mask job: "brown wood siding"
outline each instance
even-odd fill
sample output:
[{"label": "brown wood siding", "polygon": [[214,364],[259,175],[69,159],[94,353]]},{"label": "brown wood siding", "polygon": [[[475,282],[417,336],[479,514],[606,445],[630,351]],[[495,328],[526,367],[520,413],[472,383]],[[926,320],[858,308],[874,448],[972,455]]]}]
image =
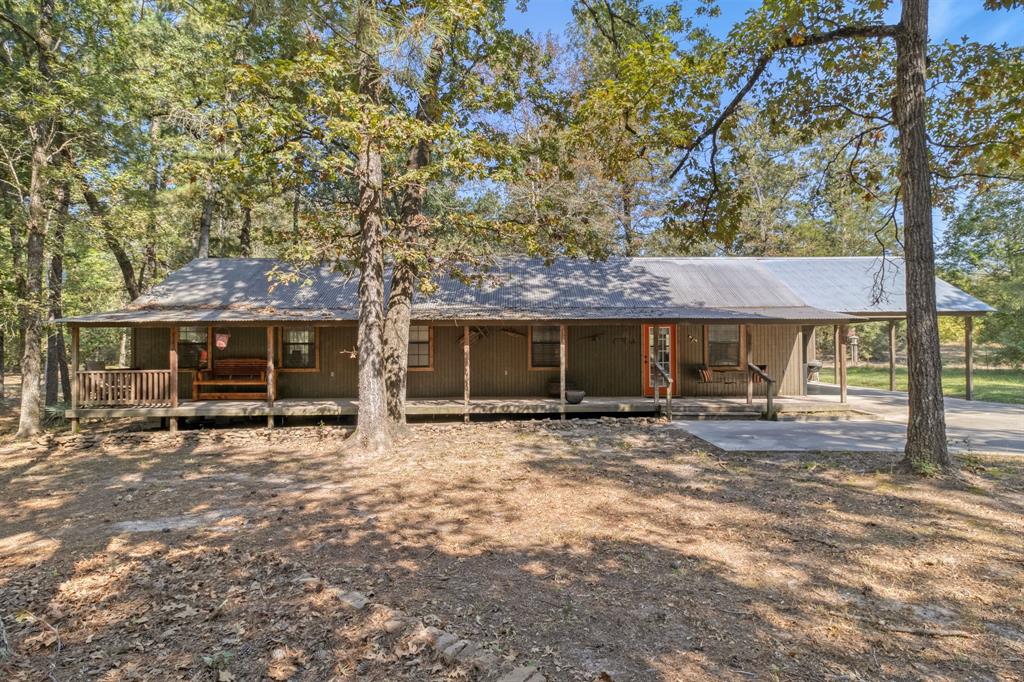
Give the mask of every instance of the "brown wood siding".
[{"label": "brown wood siding", "polygon": [[356,327],[321,327],[319,335],[319,372],[306,371],[294,372],[278,370],[278,397],[283,399],[290,398],[355,398],[357,393],[358,379],[357,359],[352,355],[356,345]]},{"label": "brown wood siding", "polygon": [[[170,329],[157,327],[141,327],[132,329],[132,356],[134,360],[133,369],[167,369],[169,365]],[[178,372],[178,399],[190,399],[193,376],[193,371],[189,369],[183,369]]]},{"label": "brown wood siding", "polygon": [[[801,327],[797,325],[750,325],[752,344],[752,359],[754,364],[767,365],[767,373],[778,381],[777,391],[778,395],[799,395],[803,392],[801,349]],[[737,396],[746,395],[746,377],[743,371],[728,371],[716,374],[716,381],[712,383],[698,382],[697,367],[704,365],[703,346],[703,329],[701,325],[681,324],[678,331],[679,361],[679,376],[683,396]],[[755,395],[764,395],[766,386],[762,384],[755,384]]]},{"label": "brown wood siding", "polygon": [[[462,397],[463,393],[463,353],[461,341],[462,333],[462,326],[434,326],[433,331],[433,370],[409,372],[407,376],[407,397],[412,398]],[[476,349],[475,343],[471,349],[471,355]],[[490,333],[496,333],[493,328]]]},{"label": "brown wood siding", "polygon": [[613,397],[642,395],[642,350],[640,325],[623,325],[591,326],[569,326],[569,339],[567,380],[591,396],[602,396]]},{"label": "brown wood siding", "polygon": [[[613,325],[569,325],[567,380],[591,396],[638,396],[642,394],[642,349],[641,328],[639,324]],[[471,397],[545,396],[548,381],[558,379],[558,369],[529,371],[527,325],[517,326],[480,326],[483,336],[475,335],[471,348]],[[320,372],[279,372],[278,398],[336,398],[357,396],[357,361],[352,355],[356,341],[355,326],[320,328]],[[800,325],[751,325],[754,363],[767,365],[769,374],[779,380],[779,394],[798,395],[803,391]],[[434,326],[434,370],[408,374],[408,394],[409,398],[461,397],[463,364],[460,326]],[[745,373],[736,371],[711,384],[698,383],[696,368],[703,364],[703,328],[699,325],[679,324],[677,335],[679,395],[686,396],[745,396]],[[136,328],[132,337],[137,368],[163,369],[168,367],[169,333],[168,328]],[[266,328],[232,328],[228,349],[213,352],[215,357],[265,357]],[[190,398],[192,373],[183,369],[179,376],[180,398]],[[765,385],[755,385],[756,394],[763,395]]]}]

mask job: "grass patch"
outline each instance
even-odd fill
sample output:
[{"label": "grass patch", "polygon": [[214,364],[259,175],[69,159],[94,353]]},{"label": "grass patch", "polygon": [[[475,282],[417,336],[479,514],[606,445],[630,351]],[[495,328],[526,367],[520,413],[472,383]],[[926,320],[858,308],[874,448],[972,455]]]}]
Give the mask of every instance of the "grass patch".
[{"label": "grass patch", "polygon": [[[1024,404],[1024,369],[974,369],[974,398],[980,400],[1016,404]],[[889,385],[888,367],[861,366],[848,368],[848,385],[872,388],[888,389]],[[961,398],[965,397],[965,375],[963,367],[949,367],[943,369],[943,390],[945,396]],[[907,391],[907,368],[897,366],[896,375],[896,390]],[[828,366],[821,369],[821,382],[834,383],[834,370]]]}]

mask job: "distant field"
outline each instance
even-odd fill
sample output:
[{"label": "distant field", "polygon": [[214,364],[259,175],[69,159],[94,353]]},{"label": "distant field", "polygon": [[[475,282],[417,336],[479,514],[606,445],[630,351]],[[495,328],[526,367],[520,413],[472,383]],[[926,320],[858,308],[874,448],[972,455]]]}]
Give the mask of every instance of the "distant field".
[{"label": "distant field", "polygon": [[[1024,369],[974,369],[974,399],[1007,403],[1024,404]],[[889,385],[888,367],[868,366],[848,367],[848,381],[851,386],[888,389]],[[945,367],[943,373],[943,387],[945,396],[964,398],[965,394],[965,375],[963,367]],[[907,391],[907,371],[905,367],[897,367],[896,386],[898,390]],[[821,381],[835,383],[833,368],[824,366],[821,371]]]}]

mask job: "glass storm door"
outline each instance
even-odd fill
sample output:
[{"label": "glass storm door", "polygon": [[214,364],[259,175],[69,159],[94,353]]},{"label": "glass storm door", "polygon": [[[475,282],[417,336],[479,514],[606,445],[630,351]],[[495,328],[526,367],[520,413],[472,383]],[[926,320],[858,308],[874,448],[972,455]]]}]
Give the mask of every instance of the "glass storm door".
[{"label": "glass storm door", "polygon": [[644,340],[643,351],[644,395],[653,397],[656,386],[661,396],[666,395],[668,382],[663,374],[658,370],[658,365],[673,378],[673,394],[678,394],[678,387],[676,383],[675,342],[675,325],[643,325],[642,332]]}]

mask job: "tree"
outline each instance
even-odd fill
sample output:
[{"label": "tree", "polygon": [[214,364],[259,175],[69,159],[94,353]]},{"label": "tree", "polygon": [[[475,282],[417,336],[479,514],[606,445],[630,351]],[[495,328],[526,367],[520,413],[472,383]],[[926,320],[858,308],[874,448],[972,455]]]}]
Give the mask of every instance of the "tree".
[{"label": "tree", "polygon": [[[929,102],[926,92],[926,69],[928,53],[927,0],[903,0],[899,23],[884,22],[886,3],[872,0],[845,10],[827,2],[766,2],[735,27],[719,50],[719,60],[728,65],[710,92],[728,93],[723,106],[706,115],[684,143],[674,172],[684,177],[684,194],[694,198],[680,204],[681,219],[696,221],[726,235],[738,216],[734,195],[719,173],[721,142],[731,140],[740,108],[747,97],[759,97],[759,105],[776,121],[824,130],[856,119],[870,126],[853,144],[879,144],[888,140],[883,131],[892,130],[898,152],[899,205],[890,213],[893,226],[902,216],[902,237],[906,266],[908,326],[909,417],[904,466],[915,471],[953,468],[946,444],[934,285],[934,250],[931,215],[933,178],[928,136]],[[974,148],[993,142],[1013,114],[1004,105],[983,135],[972,141]],[[974,58],[958,60],[961,80],[999,66]],[[936,140],[936,145],[949,144],[964,150],[960,140]],[[966,46],[958,54],[978,54]],[[892,102],[891,111],[879,103]]]},{"label": "tree", "polygon": [[1024,365],[1024,194],[1019,183],[998,182],[971,198],[953,219],[945,235],[941,260],[945,276],[951,281],[994,306],[997,312],[980,319],[979,339],[997,346],[994,356],[998,361],[1018,366]]}]

